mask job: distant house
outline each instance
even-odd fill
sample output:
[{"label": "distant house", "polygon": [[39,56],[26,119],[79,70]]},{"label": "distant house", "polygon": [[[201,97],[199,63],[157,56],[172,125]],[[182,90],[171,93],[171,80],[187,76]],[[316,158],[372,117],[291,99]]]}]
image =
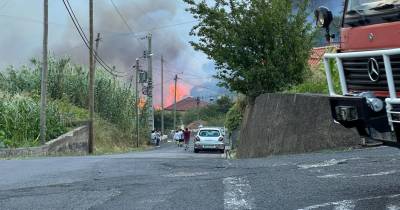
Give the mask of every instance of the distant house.
[{"label": "distant house", "polygon": [[[176,105],[176,110],[180,112],[185,112],[192,109],[199,107],[199,108],[208,106],[208,103],[203,101],[199,101],[195,98],[191,97],[188,97],[184,99],[177,102]],[[174,104],[171,105],[165,108],[166,111],[174,111]]]},{"label": "distant house", "polygon": [[316,47],[312,49],[308,62],[309,66],[311,69],[315,69],[319,68],[320,65],[322,61],[322,59],[325,53],[329,51],[332,51],[332,49],[336,49],[340,46],[336,45],[332,45],[330,46],[320,47]]}]

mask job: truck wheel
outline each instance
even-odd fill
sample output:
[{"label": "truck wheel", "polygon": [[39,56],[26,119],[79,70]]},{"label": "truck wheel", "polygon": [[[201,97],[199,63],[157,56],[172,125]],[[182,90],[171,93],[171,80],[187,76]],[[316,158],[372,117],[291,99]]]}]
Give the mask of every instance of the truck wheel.
[{"label": "truck wheel", "polygon": [[199,150],[198,149],[194,149],[194,153],[199,153]]}]

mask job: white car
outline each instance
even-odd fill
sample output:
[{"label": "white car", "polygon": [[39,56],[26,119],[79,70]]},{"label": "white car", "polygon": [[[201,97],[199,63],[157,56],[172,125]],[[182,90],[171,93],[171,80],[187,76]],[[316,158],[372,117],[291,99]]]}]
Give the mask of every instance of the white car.
[{"label": "white car", "polygon": [[217,150],[223,153],[225,149],[224,136],[220,128],[201,128],[195,137],[194,142],[194,152],[197,153],[202,150]]}]

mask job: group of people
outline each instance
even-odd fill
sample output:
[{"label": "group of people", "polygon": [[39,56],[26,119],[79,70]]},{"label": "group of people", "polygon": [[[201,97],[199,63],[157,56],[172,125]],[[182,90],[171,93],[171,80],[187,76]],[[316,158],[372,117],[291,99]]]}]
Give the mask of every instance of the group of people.
[{"label": "group of people", "polygon": [[188,150],[189,146],[189,144],[191,133],[188,128],[185,128],[185,130],[179,129],[176,130],[174,134],[174,139],[178,146],[178,147],[182,147],[185,146],[185,150]]},{"label": "group of people", "polygon": [[151,137],[152,143],[153,143],[158,147],[160,147],[161,136],[161,132],[159,130],[155,131],[157,130],[152,130]]},{"label": "group of people", "polygon": [[[177,129],[174,134],[173,138],[179,147],[185,147],[185,150],[188,150],[189,146],[189,143],[191,135],[191,131],[187,128],[183,129]],[[160,147],[161,136],[161,132],[157,130],[152,130],[151,135],[151,139],[152,143],[156,145],[158,147]]]}]

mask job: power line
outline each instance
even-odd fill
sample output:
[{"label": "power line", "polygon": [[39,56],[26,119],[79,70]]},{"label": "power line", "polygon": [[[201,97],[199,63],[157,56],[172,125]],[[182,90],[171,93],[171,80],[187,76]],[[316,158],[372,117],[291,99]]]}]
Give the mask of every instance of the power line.
[{"label": "power line", "polygon": [[116,5],[113,0],[110,0],[110,1],[117,13],[124,23],[129,30],[132,34],[135,34],[133,30],[129,24],[128,23],[126,19],[122,14]]},{"label": "power line", "polygon": [[[110,34],[113,36],[133,36],[140,37],[143,35],[137,35],[140,33],[145,33],[153,31],[160,30],[167,28],[174,27],[178,26],[193,23],[198,21],[187,21],[185,22],[181,22],[173,24],[168,25],[164,25],[146,30],[139,31],[135,33],[133,32],[126,33],[114,31],[109,31],[105,30],[99,31],[103,34]],[[0,14],[0,17],[3,17],[26,22],[30,22],[34,23],[43,24],[43,21],[34,18],[26,17],[13,16],[13,15]],[[49,25],[52,25],[61,27],[65,27],[65,26],[69,27],[71,25],[54,22],[49,22]],[[86,29],[88,28],[86,27],[82,27]]]},{"label": "power line", "polygon": [[120,33],[120,35],[135,35],[139,33],[154,32],[152,31],[162,30],[168,28],[175,27],[177,26],[184,25],[192,23],[198,22],[198,20],[193,20],[195,21],[188,21],[172,24],[167,25],[163,25],[146,30],[138,31],[135,33]]},{"label": "power line", "polygon": [[0,5],[0,10],[4,9],[8,4],[9,4],[10,0],[5,0],[1,6]]},{"label": "power line", "polygon": [[[88,47],[90,50],[90,48],[87,43],[88,43],[88,39],[81,26],[68,0],[63,0],[65,4],[65,1],[69,7],[70,10],[68,10],[69,14],[72,14],[73,18],[73,21],[75,26],[77,25],[79,28],[80,35],[83,35],[83,37],[81,36],[85,41],[85,43]],[[97,58],[96,60],[100,63],[102,62],[108,69],[111,74],[114,74],[110,71],[112,71],[112,68],[107,65],[97,54],[97,52],[93,55]],[[103,67],[104,69],[104,65],[102,65]],[[101,61],[101,62],[99,61],[100,59]]]},{"label": "power line", "polygon": [[[129,24],[127,20],[121,12],[117,6],[114,2],[115,1],[111,0],[110,1],[115,10],[119,16],[130,32],[132,34],[134,34],[132,35],[139,37],[136,35],[133,29]],[[142,42],[140,42],[139,38],[136,38],[139,40],[140,46],[141,44],[144,49],[144,46]]]},{"label": "power line", "polygon": [[[81,26],[73,10],[73,9],[69,3],[68,0],[63,0],[63,2],[71,19],[79,34],[87,48],[90,50],[90,47],[88,43],[88,39]],[[93,49],[95,59],[96,59],[103,68],[105,70],[109,73],[114,76],[123,77],[122,75],[118,75],[114,73],[112,68],[106,64],[104,60],[99,57],[97,53]],[[118,73],[123,73],[121,72],[115,72]]]}]

